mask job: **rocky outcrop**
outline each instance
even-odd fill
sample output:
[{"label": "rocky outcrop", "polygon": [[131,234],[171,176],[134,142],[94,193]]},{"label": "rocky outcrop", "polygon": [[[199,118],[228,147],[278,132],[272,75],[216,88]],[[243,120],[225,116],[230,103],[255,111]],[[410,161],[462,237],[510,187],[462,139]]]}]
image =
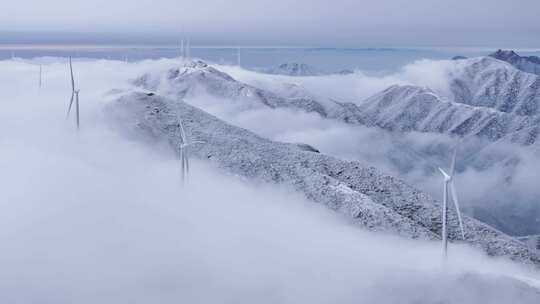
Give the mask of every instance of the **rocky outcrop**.
[{"label": "rocky outcrop", "polygon": [[522,71],[535,74],[540,76],[540,57],[534,56],[521,56],[511,50],[502,50],[500,49],[495,52],[489,55],[494,58],[500,60],[507,62]]}]

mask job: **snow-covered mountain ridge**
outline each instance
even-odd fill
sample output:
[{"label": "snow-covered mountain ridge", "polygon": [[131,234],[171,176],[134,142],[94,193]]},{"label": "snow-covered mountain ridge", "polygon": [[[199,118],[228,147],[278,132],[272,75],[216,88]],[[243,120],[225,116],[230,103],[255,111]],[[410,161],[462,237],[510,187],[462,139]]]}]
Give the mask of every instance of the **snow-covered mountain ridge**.
[{"label": "snow-covered mountain ridge", "polygon": [[537,112],[540,101],[540,80],[537,76],[519,71],[508,64],[495,59],[486,57],[462,60],[457,64],[461,67],[449,74],[449,96],[428,88],[412,86],[393,86],[365,100],[355,103],[341,102],[327,98],[312,95],[303,88],[290,84],[287,89],[277,93],[257,88],[236,80],[232,77],[200,61],[189,63],[183,67],[169,70],[165,75],[145,75],[135,81],[138,86],[169,96],[181,98],[203,92],[212,96],[238,102],[245,108],[263,106],[274,108],[287,108],[316,113],[326,118],[353,124],[376,126],[392,131],[413,131],[441,133],[463,136],[477,136],[495,141],[508,136],[512,141],[526,145],[535,143],[538,135],[537,125],[540,120]]},{"label": "snow-covered mountain ridge", "polygon": [[[230,173],[251,179],[286,185],[304,194],[309,199],[346,215],[352,219],[354,223],[371,230],[395,233],[411,238],[438,239],[440,232],[440,203],[424,193],[409,186],[398,179],[381,173],[376,169],[357,162],[344,161],[321,154],[302,150],[295,145],[270,141],[254,134],[250,131],[233,126],[179,100],[173,100],[155,95],[139,93],[133,93],[120,96],[106,112],[125,129],[145,134],[153,138],[169,142],[174,149],[179,150],[179,121],[182,120],[189,137],[205,143],[193,146],[191,152],[200,159],[208,160]],[[476,220],[466,217],[465,222],[467,242],[481,248],[491,255],[508,257],[522,262],[540,264],[540,256],[535,252],[529,250],[526,245]],[[450,215],[450,238],[455,241],[458,235],[455,212]]]},{"label": "snow-covered mountain ridge", "polygon": [[[506,143],[514,143],[515,147],[540,144],[537,137],[540,133],[540,119],[537,114],[525,115],[516,111],[503,111],[499,108],[476,102],[455,102],[452,96],[478,95],[485,99],[498,99],[508,87],[503,85],[507,76],[514,75],[516,79],[532,79],[536,76],[516,69],[506,62],[487,57],[458,60],[448,72],[448,90],[437,90],[415,85],[394,85],[364,100],[356,103],[338,101],[311,93],[298,82],[272,86],[265,90],[242,82],[203,62],[196,62],[170,69],[163,73],[147,74],[137,79],[134,83],[146,89],[175,99],[184,97],[189,103],[192,97],[207,95],[213,96],[217,103],[237,111],[256,108],[285,109],[314,113],[329,120],[384,130],[390,134],[399,134],[405,132],[418,132],[456,136],[473,140],[470,152],[484,150],[461,165],[483,171],[497,165],[507,167],[506,174],[508,181],[514,180],[513,175],[520,172],[517,166],[521,166],[518,155],[509,151],[503,152],[492,148],[507,147]],[[507,197],[495,205],[478,210],[483,205],[476,201],[475,212],[470,213],[509,233],[518,235],[537,232],[534,228],[535,216],[517,215],[508,211]],[[427,160],[431,171],[430,161],[439,163],[445,159],[444,149],[430,150],[428,155],[410,149],[397,141],[388,161],[406,170],[392,173],[398,175],[412,169],[420,169],[413,164],[423,164]],[[510,85],[515,89],[528,86]],[[481,94],[481,92],[499,92],[496,94]],[[535,103],[534,99],[521,104]],[[486,145],[490,145],[491,149],[482,149]],[[527,198],[528,206],[533,200]],[[534,86],[527,89],[535,92]],[[459,86],[460,81],[468,84]],[[467,83],[471,78],[472,84]],[[494,203],[493,198],[488,201]]]},{"label": "snow-covered mountain ridge", "polygon": [[489,57],[474,58],[455,62],[461,67],[449,73],[450,91],[449,97],[452,101],[471,105],[497,109],[499,111],[506,113],[510,113],[522,116],[535,116],[540,114],[540,77],[536,75],[519,70],[506,62]]}]

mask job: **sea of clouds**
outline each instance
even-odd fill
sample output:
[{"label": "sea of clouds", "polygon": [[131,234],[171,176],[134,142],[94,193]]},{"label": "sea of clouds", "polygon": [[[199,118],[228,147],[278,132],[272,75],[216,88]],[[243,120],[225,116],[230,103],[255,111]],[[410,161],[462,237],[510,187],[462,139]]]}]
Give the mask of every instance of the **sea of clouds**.
[{"label": "sea of clouds", "polygon": [[[534,148],[521,147],[501,142],[493,145],[486,140],[471,138],[465,140],[441,134],[430,134],[415,132],[396,134],[379,129],[352,125],[325,119],[316,114],[300,112],[286,109],[250,108],[240,106],[237,101],[224,101],[202,93],[187,99],[191,103],[227,121],[254,131],[262,135],[279,141],[300,142],[310,144],[324,153],[347,159],[360,161],[378,168],[390,174],[398,176],[435,197],[440,197],[442,192],[442,177],[436,168],[449,168],[453,149],[458,146],[458,172],[455,180],[465,212],[486,222],[512,235],[523,235],[540,234],[540,192],[534,181],[540,178],[540,151]],[[237,80],[284,95],[290,94],[285,84],[293,84],[322,100],[330,99],[361,104],[365,99],[374,95],[392,85],[414,85],[430,88],[445,98],[452,98],[449,88],[450,78],[461,73],[467,62],[451,60],[430,60],[424,59],[405,65],[396,73],[383,76],[371,76],[358,71],[349,75],[331,75],[311,77],[300,77],[277,75],[269,75],[248,71],[237,66],[216,66],[221,70],[231,75]]]},{"label": "sea of clouds", "polygon": [[[145,72],[157,71],[179,63],[173,60],[146,61],[135,63],[100,60],[75,60],[74,65],[77,85],[81,90],[81,130],[76,132],[73,116],[66,120],[66,110],[70,95],[67,61],[62,58],[42,58],[30,61],[0,61],[0,183],[0,303],[188,303],[453,303],[538,303],[540,292],[531,286],[537,284],[538,272],[506,261],[493,259],[464,245],[451,245],[449,263],[442,264],[440,243],[408,240],[361,230],[337,215],[284,188],[241,180],[195,159],[187,186],[181,187],[179,159],[166,145],[148,145],[136,138],[127,138],[103,121],[103,109],[111,100],[109,92],[119,89],[132,89],[129,80]],[[323,120],[313,115],[280,111],[249,112],[221,115],[226,119],[275,139],[313,143],[324,152],[354,158],[364,154],[377,160],[377,155],[362,145],[372,146],[379,134]],[[219,116],[220,106],[208,100],[190,100],[194,105],[214,105],[214,114]],[[39,63],[43,70],[43,87],[38,89]]]}]

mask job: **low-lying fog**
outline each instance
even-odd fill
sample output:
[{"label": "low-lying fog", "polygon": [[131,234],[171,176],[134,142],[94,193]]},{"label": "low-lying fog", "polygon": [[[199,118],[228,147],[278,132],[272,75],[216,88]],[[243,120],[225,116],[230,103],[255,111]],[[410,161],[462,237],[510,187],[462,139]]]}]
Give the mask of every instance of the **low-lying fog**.
[{"label": "low-lying fog", "polygon": [[[440,244],[436,242],[411,241],[361,230],[337,215],[284,188],[240,180],[199,161],[193,161],[191,178],[185,187],[181,187],[179,160],[167,146],[145,146],[143,142],[123,137],[101,119],[103,105],[111,101],[104,96],[109,90],[128,87],[128,80],[143,72],[175,64],[173,60],[150,61],[129,64],[111,61],[74,61],[74,69],[81,92],[81,131],[76,133],[73,119],[66,121],[65,115],[70,89],[66,59],[43,59],[43,88],[38,88],[38,61],[0,61],[0,209],[0,303],[385,303],[538,303],[540,293],[507,278],[512,277],[538,278],[538,274],[509,262],[487,258],[484,254],[463,245],[451,245],[449,264],[442,266]],[[280,140],[296,140],[315,144],[325,152],[345,156],[368,150],[355,143],[370,139],[368,131],[356,135],[355,129],[324,121],[310,115],[295,115],[283,129],[276,128],[272,117],[293,114],[276,112],[271,114],[254,112],[227,117],[233,121]],[[263,115],[270,122],[262,124],[258,115]],[[351,137],[349,144],[339,137]]]}]

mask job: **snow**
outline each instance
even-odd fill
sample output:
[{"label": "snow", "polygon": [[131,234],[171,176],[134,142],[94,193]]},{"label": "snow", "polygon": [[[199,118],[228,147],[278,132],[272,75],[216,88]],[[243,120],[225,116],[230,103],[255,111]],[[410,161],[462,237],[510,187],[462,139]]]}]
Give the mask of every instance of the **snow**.
[{"label": "snow", "polygon": [[[249,179],[284,185],[302,193],[310,200],[324,205],[352,219],[357,225],[376,231],[392,233],[411,238],[438,239],[440,230],[440,203],[429,196],[395,178],[382,174],[375,169],[357,162],[348,162],[317,153],[303,151],[294,145],[270,141],[254,134],[247,130],[232,126],[210,115],[179,100],[173,100],[156,95],[150,96],[143,93],[128,93],[119,98],[107,112],[124,129],[137,134],[142,133],[152,138],[168,142],[177,151],[179,146],[178,125],[178,117],[182,117],[188,136],[206,143],[194,146],[192,153],[200,159],[208,160],[229,173]],[[540,264],[538,253],[530,251],[526,245],[494,229],[466,216],[464,220],[467,241],[494,256],[503,256],[526,263]],[[455,240],[459,237],[456,213],[450,213],[450,239]]]},{"label": "snow", "polygon": [[[427,72],[433,80],[407,85],[402,84],[394,85],[366,99],[355,102],[342,102],[309,91],[304,84],[320,77],[319,83],[332,87],[345,88],[349,82],[342,76],[293,77],[259,74],[249,71],[239,72],[237,68],[210,65],[205,63],[187,63],[185,67],[167,69],[163,72],[145,75],[139,79],[156,79],[154,84],[147,81],[135,82],[141,87],[174,99],[180,98],[231,123],[249,128],[261,135],[278,140],[304,142],[305,133],[312,133],[332,123],[342,129],[349,129],[344,136],[364,133],[367,126],[371,135],[366,139],[372,142],[374,137],[392,137],[385,162],[377,161],[377,167],[395,175],[399,175],[433,194],[438,194],[431,177],[426,176],[415,163],[427,164],[426,170],[430,170],[439,166],[446,156],[446,149],[454,145],[460,136],[467,145],[461,147],[464,155],[471,155],[462,166],[475,169],[468,172],[469,184],[465,184],[460,191],[475,193],[473,198],[465,200],[477,213],[470,213],[511,234],[536,233],[534,213],[537,209],[528,207],[532,214],[509,210],[514,203],[512,199],[523,183],[525,179],[516,180],[511,188],[502,177],[487,176],[488,181],[502,180],[495,185],[500,193],[489,198],[480,196],[481,190],[471,190],[471,176],[484,177],[500,165],[507,167],[503,175],[509,180],[515,180],[519,167],[531,167],[531,161],[527,164],[514,160],[511,166],[507,165],[508,160],[522,159],[521,155],[508,150],[505,146],[538,146],[540,116],[534,115],[523,115],[515,111],[505,112],[500,109],[471,101],[465,103],[456,101],[453,96],[475,95],[485,99],[505,100],[503,89],[494,95],[486,95],[481,93],[507,88],[500,80],[513,75],[518,79],[529,79],[537,76],[519,71],[507,63],[488,57],[482,57],[456,61],[430,62],[423,61],[405,68],[403,74],[411,79],[416,79]],[[357,145],[340,138],[335,140],[336,147],[328,145],[319,147],[317,142],[306,142],[333,154],[348,159],[369,159],[364,153],[359,156]],[[419,138],[419,131],[434,144],[428,154],[416,151],[399,139],[406,133]],[[519,205],[531,206],[537,203],[536,190],[526,190]],[[345,156],[340,152],[345,144],[352,151]],[[514,87],[519,91],[522,87],[532,90],[525,82]],[[235,77],[222,73],[221,68],[233,73]],[[267,129],[289,130],[278,132]],[[501,172],[496,171],[493,175],[501,176]],[[276,136],[284,132],[289,136]],[[328,79],[331,84],[325,84],[324,79]],[[507,151],[501,155],[501,149]],[[388,166],[388,162],[397,167]],[[237,80],[242,79],[250,84]]]},{"label": "snow", "polygon": [[440,72],[448,77],[449,92],[411,85],[394,85],[365,100],[354,103],[340,102],[332,99],[314,95],[298,84],[285,83],[278,89],[270,91],[262,89],[240,82],[229,75],[201,61],[189,62],[179,69],[173,69],[161,74],[145,74],[135,81],[136,85],[163,95],[179,98],[188,98],[205,94],[231,102],[238,103],[237,110],[262,107],[294,109],[317,114],[322,117],[346,123],[370,126],[376,126],[393,131],[414,131],[453,134],[464,137],[476,136],[494,141],[507,137],[518,144],[529,145],[536,142],[537,133],[534,127],[540,123],[540,119],[536,114],[536,105],[540,104],[540,84],[540,77],[519,71],[508,64],[489,57],[482,57],[449,62],[450,67]]}]

